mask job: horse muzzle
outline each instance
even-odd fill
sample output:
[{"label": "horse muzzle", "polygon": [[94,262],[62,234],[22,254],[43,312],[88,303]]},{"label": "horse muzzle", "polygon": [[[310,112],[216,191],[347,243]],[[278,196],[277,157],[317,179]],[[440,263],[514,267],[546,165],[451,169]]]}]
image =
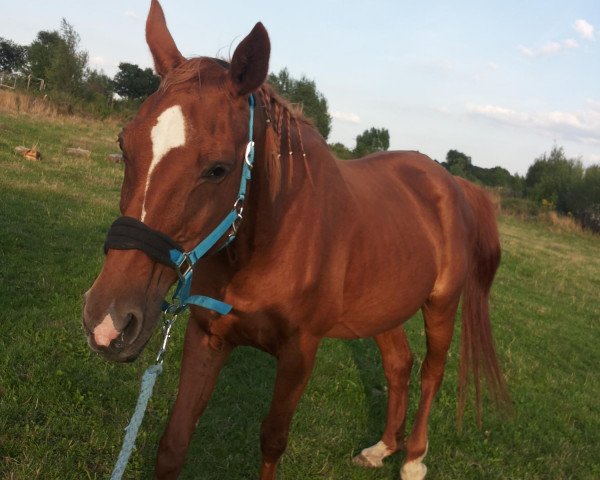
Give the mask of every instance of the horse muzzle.
[{"label": "horse muzzle", "polygon": [[89,347],[107,360],[118,362],[131,362],[137,358],[150,338],[161,312],[157,306],[155,313],[145,313],[140,309],[123,305],[119,306],[113,301],[108,308],[102,308],[98,302],[91,301],[90,292],[87,292],[84,297],[84,301],[82,317],[83,325]]}]

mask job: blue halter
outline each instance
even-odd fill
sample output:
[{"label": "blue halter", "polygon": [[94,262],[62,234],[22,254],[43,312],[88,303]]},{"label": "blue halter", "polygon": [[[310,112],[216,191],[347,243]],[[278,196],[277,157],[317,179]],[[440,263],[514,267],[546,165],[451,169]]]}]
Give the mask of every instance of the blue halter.
[{"label": "blue halter", "polygon": [[232,306],[221,301],[202,295],[190,295],[190,289],[195,265],[231,228],[231,232],[224,246],[230,244],[235,238],[242,217],[247,188],[247,184],[251,178],[251,172],[254,160],[254,149],[253,132],[255,99],[253,95],[249,96],[249,140],[245,152],[239,191],[232,209],[215,229],[193,249],[187,252],[174,248],[169,251],[170,258],[179,277],[179,281],[170,302],[164,301],[163,308],[164,313],[176,314],[182,311],[189,305],[195,305],[215,311],[222,315],[227,315],[231,311]]}]

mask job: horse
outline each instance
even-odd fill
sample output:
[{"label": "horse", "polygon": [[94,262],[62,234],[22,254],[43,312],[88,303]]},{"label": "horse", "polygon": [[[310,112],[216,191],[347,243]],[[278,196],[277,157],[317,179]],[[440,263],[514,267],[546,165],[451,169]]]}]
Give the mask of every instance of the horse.
[{"label": "horse", "polygon": [[[378,468],[386,457],[405,449],[401,473],[402,480],[423,479],[428,471],[423,461],[428,449],[428,420],[432,403],[441,383],[459,304],[462,298],[461,350],[458,410],[462,414],[469,386],[474,381],[479,419],[480,376],[498,403],[507,402],[508,393],[495,350],[488,306],[490,290],[501,257],[495,207],[484,191],[468,181],[450,175],[443,167],[417,151],[381,152],[353,161],[339,161],[310,122],[266,83],[271,41],[260,21],[239,44],[229,62],[208,57],[184,58],[173,40],[158,0],[152,0],[146,24],[146,39],[162,82],[119,136],[125,167],[120,203],[121,214],[148,236],[173,243],[187,253],[219,225],[235,203],[235,221],[225,233],[220,232],[204,256],[193,267],[190,290],[234,306],[230,311],[191,305],[185,336],[177,397],[156,454],[155,479],[177,479],[196,425],[210,399],[220,371],[233,348],[242,345],[255,347],[277,357],[276,378],[269,411],[260,428],[260,480],[275,480],[278,462],[286,447],[292,417],[315,364],[315,356],[322,338],[351,339],[373,337],[380,351],[389,394],[386,425],[380,440],[354,457],[356,464]],[[110,361],[133,361],[147,343],[159,321],[163,299],[182,272],[133,241],[129,246],[108,246],[102,270],[84,297],[83,322],[89,346]],[[427,352],[422,364],[420,400],[412,430],[405,440],[408,387],[413,358],[402,324],[420,309],[423,313]],[[248,150],[255,157],[247,194],[236,197],[241,180],[248,171]]]}]

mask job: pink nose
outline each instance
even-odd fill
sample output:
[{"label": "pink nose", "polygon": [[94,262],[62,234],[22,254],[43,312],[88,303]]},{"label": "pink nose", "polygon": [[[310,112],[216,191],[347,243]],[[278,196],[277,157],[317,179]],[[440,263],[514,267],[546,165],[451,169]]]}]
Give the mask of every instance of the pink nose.
[{"label": "pink nose", "polygon": [[109,312],[104,318],[103,321],[94,328],[93,333],[94,340],[97,345],[104,347],[108,347],[112,341],[118,337],[120,333],[115,327],[112,317]]}]

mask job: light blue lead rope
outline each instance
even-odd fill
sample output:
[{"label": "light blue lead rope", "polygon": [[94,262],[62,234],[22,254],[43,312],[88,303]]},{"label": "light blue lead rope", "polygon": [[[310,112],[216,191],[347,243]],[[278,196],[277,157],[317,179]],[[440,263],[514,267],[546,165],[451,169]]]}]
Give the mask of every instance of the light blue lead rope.
[{"label": "light blue lead rope", "polygon": [[135,445],[135,441],[146,410],[147,405],[152,393],[157,378],[163,370],[162,362],[150,366],[144,373],[142,379],[139,398],[129,425],[125,429],[126,432],[121,450],[118,458],[110,478],[112,480],[121,480]]}]

